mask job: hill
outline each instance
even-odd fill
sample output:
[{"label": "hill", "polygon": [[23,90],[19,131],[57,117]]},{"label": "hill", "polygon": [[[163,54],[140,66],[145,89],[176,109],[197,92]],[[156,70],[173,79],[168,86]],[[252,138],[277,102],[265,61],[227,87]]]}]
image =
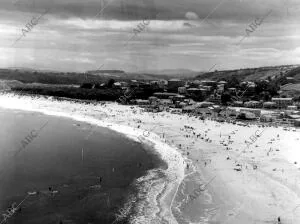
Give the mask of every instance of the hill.
[{"label": "hill", "polygon": [[170,70],[154,71],[148,71],[130,72],[126,72],[118,70],[101,70],[87,71],[87,74],[95,75],[99,77],[106,78],[112,78],[118,80],[126,81],[127,80],[149,80],[166,79],[166,80],[174,78],[189,79],[194,78],[200,72],[197,72],[185,69],[178,69],[180,70],[172,69],[168,69]]},{"label": "hill", "polygon": [[295,98],[300,97],[300,83],[296,84],[287,84],[282,87],[281,88],[281,95],[284,95],[288,97],[293,97]]},{"label": "hill", "polygon": [[103,82],[111,77],[104,77],[81,73],[66,73],[54,72],[36,71],[13,69],[0,69],[0,80],[16,80],[25,83],[35,83],[50,84],[79,85],[87,81],[92,82]]},{"label": "hill", "polygon": [[219,81],[220,80],[227,80],[233,77],[237,77],[241,81],[256,81],[262,79],[266,79],[269,77],[272,79],[278,79],[282,85],[286,84],[284,78],[287,77],[293,77],[296,83],[300,83],[300,67],[295,65],[285,65],[281,66],[267,67],[242,69],[207,72],[208,73],[181,69],[177,70],[171,70],[136,72],[127,72],[120,70],[99,70],[89,71],[85,73],[65,72],[60,72],[25,69],[0,69],[0,80],[16,80],[25,83],[59,84],[60,85],[80,85],[85,82],[100,83],[107,82],[107,80],[112,79],[119,81],[126,81],[134,79],[137,80],[154,80],[163,79],[168,80],[172,78],[189,79],[195,79],[202,80],[207,79]]},{"label": "hill", "polygon": [[[272,79],[276,78],[282,75],[286,76],[290,76],[291,73],[295,75],[296,77],[296,74],[300,75],[300,67],[299,67],[295,65],[284,65],[282,66],[265,67],[255,68],[241,69],[231,70],[217,71],[200,74],[196,77],[196,79],[201,80],[208,79],[218,81],[222,80],[226,80],[234,76],[243,81],[255,81],[263,79],[267,79],[269,77]],[[299,70],[299,74],[295,70]],[[300,76],[299,79],[300,81]]]},{"label": "hill", "polygon": [[294,78],[296,82],[300,82],[300,66],[298,67],[297,67],[289,71],[285,74],[285,77],[292,77]]}]

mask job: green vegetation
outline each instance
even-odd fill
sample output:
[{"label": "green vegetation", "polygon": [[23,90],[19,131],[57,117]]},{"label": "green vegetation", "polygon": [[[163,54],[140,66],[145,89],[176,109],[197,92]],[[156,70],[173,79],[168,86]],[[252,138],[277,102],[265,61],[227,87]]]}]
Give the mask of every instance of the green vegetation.
[{"label": "green vegetation", "polygon": [[47,86],[29,85],[25,85],[21,86],[15,87],[10,88],[14,91],[17,91],[23,93],[34,94],[51,96],[60,97],[65,97],[75,99],[89,100],[106,101],[114,101],[116,100],[123,94],[121,90],[111,89],[88,89],[72,87]]},{"label": "green vegetation", "polygon": [[16,80],[25,83],[33,83],[52,84],[79,85],[87,81],[92,82],[98,83],[103,82],[109,78],[110,77],[106,78],[100,76],[88,74],[80,73],[67,73],[47,72],[27,71],[17,70],[1,69],[0,72],[0,79],[3,80]]}]

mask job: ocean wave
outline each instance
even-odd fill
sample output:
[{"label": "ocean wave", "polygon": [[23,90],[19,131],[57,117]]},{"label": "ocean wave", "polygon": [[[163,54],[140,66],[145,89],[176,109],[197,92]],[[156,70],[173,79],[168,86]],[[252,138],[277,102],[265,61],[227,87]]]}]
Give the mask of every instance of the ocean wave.
[{"label": "ocean wave", "polygon": [[132,185],[139,191],[134,195],[130,195],[123,208],[132,208],[129,215],[129,222],[133,224],[154,224],[158,223],[169,224],[178,224],[172,213],[173,203],[177,193],[178,188],[184,176],[184,171],[185,163],[184,159],[176,149],[165,143],[155,134],[150,132],[149,136],[145,137],[140,137],[144,130],[138,130],[134,130],[136,135],[127,134],[127,136],[137,141],[141,141],[151,147],[146,147],[147,150],[153,150],[158,153],[161,159],[167,163],[167,168],[165,169],[159,168],[150,170],[143,176],[137,179]]}]

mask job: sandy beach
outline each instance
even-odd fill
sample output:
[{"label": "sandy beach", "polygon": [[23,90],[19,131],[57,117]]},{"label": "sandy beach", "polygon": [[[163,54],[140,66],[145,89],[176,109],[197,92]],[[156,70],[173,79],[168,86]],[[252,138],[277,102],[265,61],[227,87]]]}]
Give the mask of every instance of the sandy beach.
[{"label": "sandy beach", "polygon": [[[300,146],[300,130],[285,130],[280,127],[260,127],[256,125],[242,126],[235,124],[221,123],[211,120],[202,120],[186,115],[172,114],[167,112],[155,113],[143,112],[143,109],[136,106],[125,106],[114,103],[96,103],[74,102],[66,100],[59,101],[52,98],[24,96],[20,96],[12,94],[2,94],[0,98],[0,107],[7,108],[41,112],[46,114],[72,118],[78,121],[83,121],[112,129],[123,134],[132,139],[153,147],[144,147],[148,150],[153,150],[169,165],[166,169],[151,170],[147,175],[137,180],[137,184],[141,185],[141,191],[148,195],[142,200],[128,199],[128,205],[135,205],[135,215],[131,217],[131,223],[231,223],[278,223],[278,217],[282,223],[295,224],[300,223]],[[245,143],[258,131],[262,134],[250,146]]]}]

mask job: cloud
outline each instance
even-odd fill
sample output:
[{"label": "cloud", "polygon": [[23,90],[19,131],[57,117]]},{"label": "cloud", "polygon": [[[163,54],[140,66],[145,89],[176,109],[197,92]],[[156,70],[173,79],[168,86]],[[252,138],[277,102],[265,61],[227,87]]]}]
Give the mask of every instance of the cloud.
[{"label": "cloud", "polygon": [[[100,65],[106,60],[106,68],[112,68],[127,69],[134,64],[139,68],[155,68],[160,69],[180,67],[202,70],[208,69],[217,62],[221,62],[224,69],[245,66],[252,67],[260,64],[291,63],[299,60],[300,22],[298,8],[292,5],[300,0],[289,1],[290,5],[284,5],[282,0],[233,0],[223,1],[220,6],[220,0],[185,0],[183,4],[182,0],[90,0],[86,1],[78,0],[43,0],[35,1],[34,7],[27,4],[33,0],[20,0],[20,5],[14,5],[12,0],[0,0],[0,32],[1,36],[0,49],[4,49],[0,54],[0,66],[23,66],[41,67],[46,66],[68,71],[79,70],[92,70]],[[34,17],[50,7],[50,11],[31,32],[13,47],[10,45],[21,35],[21,29]],[[272,13],[259,28],[243,41],[241,45],[237,47],[232,46],[245,35],[245,30],[254,19],[264,15],[272,9]],[[124,48],[124,43],[133,36],[133,29],[146,17],[150,20],[144,31],[135,36]],[[95,15],[107,4],[101,15]],[[290,12],[287,17],[287,6]]]},{"label": "cloud", "polygon": [[192,12],[187,12],[185,15],[185,17],[189,20],[195,20],[199,19],[198,15],[196,13]]},{"label": "cloud", "polygon": [[[64,19],[66,20],[59,19],[55,19],[50,22],[53,27],[56,23],[58,27],[59,25],[66,30],[69,29],[76,29],[80,31],[84,30],[87,31],[89,30],[92,31],[94,30],[96,32],[100,30],[124,32],[125,31],[129,32],[133,32],[133,29],[137,28],[138,25],[143,22],[142,20],[134,21],[109,20],[92,20],[90,19],[84,20],[77,18]],[[170,21],[162,20],[150,20],[145,23],[149,24],[144,27],[149,30],[171,31],[175,31],[179,29],[183,29],[185,20],[174,20]]]},{"label": "cloud", "polygon": [[80,63],[84,63],[93,64],[96,62],[87,58],[81,57],[73,57],[71,58],[64,58],[59,60],[67,62]]}]

